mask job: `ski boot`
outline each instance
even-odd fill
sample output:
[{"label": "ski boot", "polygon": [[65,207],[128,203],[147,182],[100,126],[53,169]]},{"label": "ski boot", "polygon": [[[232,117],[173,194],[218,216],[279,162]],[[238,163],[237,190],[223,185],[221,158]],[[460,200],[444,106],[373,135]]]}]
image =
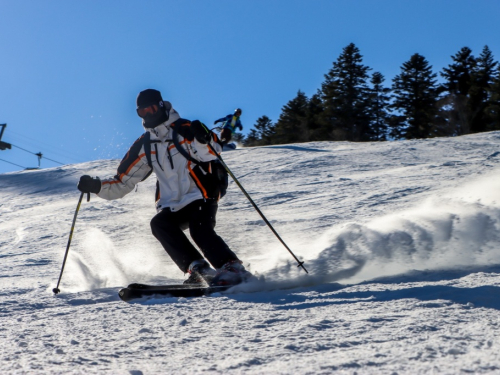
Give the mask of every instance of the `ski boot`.
[{"label": "ski boot", "polygon": [[203,259],[199,260],[193,261],[190,265],[188,269],[189,277],[182,284],[189,284],[201,286],[209,285],[216,274],[216,271],[209,265],[210,264]]},{"label": "ski boot", "polygon": [[253,275],[245,269],[240,260],[234,260],[224,264],[221,268],[217,270],[217,273],[208,285],[212,286],[232,286],[237,285],[250,279]]}]

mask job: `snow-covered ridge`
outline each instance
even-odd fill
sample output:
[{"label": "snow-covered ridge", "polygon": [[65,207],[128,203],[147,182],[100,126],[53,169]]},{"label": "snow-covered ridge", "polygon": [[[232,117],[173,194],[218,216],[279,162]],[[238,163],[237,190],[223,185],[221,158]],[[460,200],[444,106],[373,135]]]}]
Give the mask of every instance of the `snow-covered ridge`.
[{"label": "snow-covered ridge", "polygon": [[[303,274],[233,182],[219,207],[217,231],[264,282],[240,287],[245,293],[198,299],[158,299],[127,305],[116,298],[118,288],[131,282],[181,283],[185,276],[176,268],[150,233],[149,222],[154,213],[154,175],[138,186],[137,190],[119,201],[105,201],[95,197],[82,204],[58,298],[50,294],[57,280],[79,194],[75,187],[80,175],[113,176],[119,160],[105,160],[36,171],[0,174],[0,314],[5,324],[0,330],[0,342],[5,349],[0,356],[2,373],[63,373],[188,373],[199,371],[227,373],[329,373],[335,370],[341,373],[414,373],[475,371],[485,372],[500,368],[494,322],[498,321],[500,272],[500,131],[463,137],[377,143],[324,142],[239,149],[225,153],[223,158],[295,254],[304,261],[310,275]],[[270,291],[276,287],[293,289]],[[195,358],[187,353],[201,353]]]}]

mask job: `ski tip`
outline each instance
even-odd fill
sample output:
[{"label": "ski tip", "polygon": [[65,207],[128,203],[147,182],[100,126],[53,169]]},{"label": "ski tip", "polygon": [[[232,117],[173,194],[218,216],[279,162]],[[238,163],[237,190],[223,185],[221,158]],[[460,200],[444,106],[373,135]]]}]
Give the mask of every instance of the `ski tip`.
[{"label": "ski tip", "polygon": [[119,290],[118,295],[120,299],[126,302],[128,302],[132,299],[129,295],[130,293],[130,289],[126,288],[123,288]]}]

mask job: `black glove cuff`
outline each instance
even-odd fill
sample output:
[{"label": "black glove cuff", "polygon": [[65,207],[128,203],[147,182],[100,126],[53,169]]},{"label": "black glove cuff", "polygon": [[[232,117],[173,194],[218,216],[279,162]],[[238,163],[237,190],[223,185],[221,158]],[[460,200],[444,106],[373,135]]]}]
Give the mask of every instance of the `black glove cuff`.
[{"label": "black glove cuff", "polygon": [[100,192],[101,188],[101,182],[99,178],[97,177],[94,178],[90,176],[86,175],[85,175],[81,177],[79,182],[77,186],[78,190],[79,190],[84,193],[92,193],[97,194]]}]

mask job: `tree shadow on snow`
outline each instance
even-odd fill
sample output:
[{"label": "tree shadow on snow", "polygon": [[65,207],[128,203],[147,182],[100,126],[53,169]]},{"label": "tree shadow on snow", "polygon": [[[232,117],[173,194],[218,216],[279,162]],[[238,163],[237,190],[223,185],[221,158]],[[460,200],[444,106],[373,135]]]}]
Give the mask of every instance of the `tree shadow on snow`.
[{"label": "tree shadow on snow", "polygon": [[266,146],[266,148],[279,149],[287,149],[295,151],[299,151],[316,152],[332,152],[328,150],[315,149],[313,148],[309,148],[298,146],[288,145],[286,146]]}]

